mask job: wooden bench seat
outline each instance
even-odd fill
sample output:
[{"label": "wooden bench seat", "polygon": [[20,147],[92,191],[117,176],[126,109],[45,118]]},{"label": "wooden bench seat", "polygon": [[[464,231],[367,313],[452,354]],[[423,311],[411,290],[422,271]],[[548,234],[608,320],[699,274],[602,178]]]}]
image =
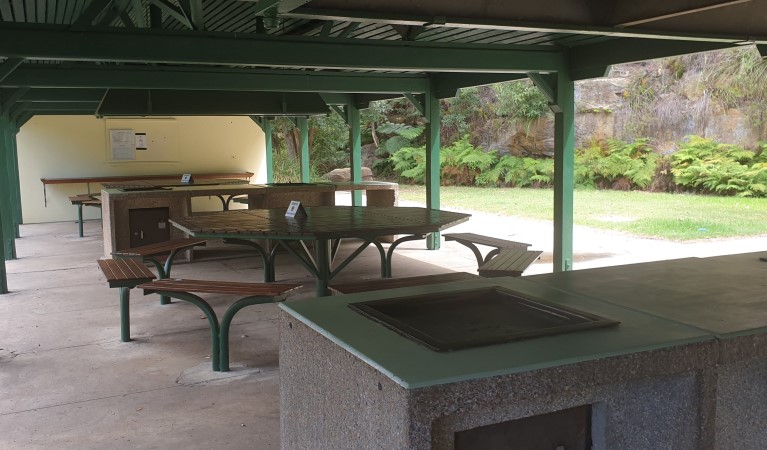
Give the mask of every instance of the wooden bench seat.
[{"label": "wooden bench seat", "polygon": [[[156,243],[117,251],[112,253],[112,256],[119,258],[140,258],[145,262],[151,263],[157,270],[159,279],[164,279],[170,277],[172,265],[176,255],[180,252],[196,246],[206,245],[206,240],[197,238],[178,238]],[[170,303],[169,297],[161,296],[161,304],[166,304]],[[161,263],[157,258],[166,255],[165,262]]]},{"label": "wooden bench seat", "polygon": [[465,272],[453,272],[447,273],[419,276],[396,278],[385,278],[333,284],[328,287],[333,295],[342,294],[348,294],[406,287],[447,283],[449,282],[470,280],[480,278],[477,275]]},{"label": "wooden bench seat", "polygon": [[479,275],[483,277],[519,276],[536,260],[540,257],[543,251],[534,251],[522,249],[500,249],[499,254],[481,265],[478,270]]},{"label": "wooden bench seat", "polygon": [[[142,284],[138,287],[144,290],[145,294],[157,293],[164,296],[176,298],[194,304],[204,313],[208,320],[211,328],[212,344],[212,365],[214,371],[229,371],[229,331],[231,323],[236,313],[241,309],[250,305],[276,302],[284,300],[289,293],[301,287],[301,284],[273,283],[252,283],[200,280],[176,279],[163,279]],[[239,298],[227,308],[220,323],[211,305],[193,292],[232,295]]]},{"label": "wooden bench seat", "polygon": [[[443,235],[446,241],[455,241],[471,249],[475,256],[479,267],[491,259],[500,252],[501,249],[520,249],[525,250],[530,247],[530,244],[486,236],[473,233],[449,233]],[[476,245],[490,246],[494,248],[486,256],[482,257],[481,253]]]}]

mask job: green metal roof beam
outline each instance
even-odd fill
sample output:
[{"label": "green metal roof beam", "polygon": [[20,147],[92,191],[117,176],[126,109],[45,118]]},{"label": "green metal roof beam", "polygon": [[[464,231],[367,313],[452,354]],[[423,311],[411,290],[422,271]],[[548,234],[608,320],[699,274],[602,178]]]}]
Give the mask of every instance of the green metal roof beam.
[{"label": "green metal roof beam", "polygon": [[37,89],[21,88],[26,90],[19,99],[20,101],[31,102],[99,102],[103,97],[105,93],[105,89]]},{"label": "green metal roof beam", "polygon": [[407,74],[388,74],[374,75],[355,73],[337,73],[290,71],[208,71],[191,68],[175,69],[169,67],[138,69],[119,67],[104,67],[85,69],[71,67],[61,68],[25,67],[18,69],[1,83],[0,87],[72,88],[170,89],[293,92],[341,92],[378,93],[425,92],[428,86],[428,77]]},{"label": "green metal roof beam", "polygon": [[513,46],[469,45],[390,41],[342,40],[335,38],[311,38],[292,36],[276,37],[269,35],[255,35],[233,38],[226,35],[213,38],[207,35],[198,36],[187,33],[170,33],[156,34],[137,29],[130,32],[110,31],[91,31],[75,33],[50,27],[0,26],[0,55],[33,59],[46,59],[80,61],[98,61],[288,67],[309,68],[412,71],[421,72],[457,71],[514,73],[556,71],[562,69],[565,63],[563,55],[553,46],[544,50],[534,46]]},{"label": "green metal roof beam", "polygon": [[433,75],[434,86],[437,97],[441,99],[454,97],[459,89],[496,83],[510,81],[527,77],[527,74],[492,74],[470,73],[442,73]]},{"label": "green metal roof beam", "polygon": [[81,111],[85,114],[94,114],[100,102],[44,102],[40,103],[32,102],[18,102],[15,107],[17,111],[28,111],[36,113],[64,111]]},{"label": "green metal roof beam", "polygon": [[583,45],[570,49],[568,57],[573,80],[577,80],[602,76],[610,65],[709,51],[733,47],[733,44],[717,42],[665,41],[650,39],[618,39],[605,41],[590,45]]}]

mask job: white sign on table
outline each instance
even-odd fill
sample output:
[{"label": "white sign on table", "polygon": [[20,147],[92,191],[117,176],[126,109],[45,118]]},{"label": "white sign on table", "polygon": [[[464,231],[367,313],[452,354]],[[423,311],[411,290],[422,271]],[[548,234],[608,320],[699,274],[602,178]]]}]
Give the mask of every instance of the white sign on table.
[{"label": "white sign on table", "polygon": [[285,217],[288,218],[303,218],[307,217],[306,211],[302,205],[300,201],[291,201],[291,202],[286,212]]}]

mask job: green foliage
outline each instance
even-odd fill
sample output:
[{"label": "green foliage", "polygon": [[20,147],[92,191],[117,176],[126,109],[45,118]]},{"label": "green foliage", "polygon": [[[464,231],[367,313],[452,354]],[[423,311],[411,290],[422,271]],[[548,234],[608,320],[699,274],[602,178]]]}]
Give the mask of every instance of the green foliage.
[{"label": "green foliage", "polygon": [[503,155],[492,168],[480,174],[477,178],[477,185],[482,186],[489,186],[494,185],[498,186],[519,187],[548,187],[552,184],[554,168],[554,164],[553,160],[548,158],[542,159],[527,157],[519,157],[511,155]]},{"label": "green foliage", "polygon": [[[275,183],[301,182],[300,162],[293,158],[289,158],[286,151],[275,151],[273,155],[273,177]],[[316,164],[310,164],[309,176],[311,182],[326,181],[318,173]]]},{"label": "green foliage", "polygon": [[372,169],[380,176],[388,176],[394,173],[394,168],[389,157],[401,149],[407,147],[413,147],[415,139],[422,135],[424,127],[398,123],[385,123],[378,127],[378,132],[382,135],[392,135],[382,142],[380,146],[376,149],[376,155],[379,159],[374,162]]},{"label": "green foliage", "polygon": [[493,89],[497,97],[497,101],[493,106],[494,112],[499,116],[504,117],[508,117],[515,121],[531,121],[546,115],[549,111],[548,101],[538,88],[528,80],[522,81],[514,81],[494,84]]},{"label": "green foliage", "polygon": [[497,159],[494,153],[486,152],[481,149],[472,145],[469,141],[470,136],[467,134],[450,146],[442,148],[440,152],[441,176],[442,183],[445,185],[474,185],[476,177],[483,171],[493,166]]},{"label": "green foliage", "polygon": [[347,150],[349,143],[349,132],[345,121],[336,114],[332,114],[327,116],[321,116],[311,117],[309,121],[311,141],[310,158],[312,166],[320,173],[324,174],[338,167],[346,167],[349,163],[349,155]]},{"label": "green foliage", "polygon": [[426,166],[426,151],[425,146],[415,148],[413,147],[404,147],[392,154],[389,159],[392,162],[393,170],[398,173],[400,177],[408,179],[418,183],[422,182],[425,178]]},{"label": "green foliage", "polygon": [[610,140],[601,145],[597,143],[587,148],[576,150],[575,167],[575,184],[581,186],[609,188],[617,188],[625,190],[636,188],[644,189],[652,182],[657,170],[659,159],[658,155],[648,146],[647,139],[639,139],[632,143],[628,143],[618,140]]},{"label": "green foliage", "polygon": [[762,197],[767,196],[767,155],[763,146],[759,152],[751,151],[736,145],[718,143],[712,140],[696,136],[689,136],[686,141],[672,157],[671,168],[676,184],[693,191],[745,197]]},{"label": "green foliage", "polygon": [[[468,134],[452,145],[441,148],[440,157],[441,180],[446,185],[474,185],[476,177],[483,171],[493,166],[497,159],[495,154],[486,152],[470,143]],[[390,158],[394,169],[401,177],[420,184],[425,180],[426,168],[426,153],[425,146],[417,148],[411,147],[405,147],[392,154]]]},{"label": "green foliage", "polygon": [[384,123],[378,127],[378,132],[382,134],[393,134],[395,135],[411,141],[420,136],[424,130],[424,126],[412,126],[407,124],[397,123]]}]

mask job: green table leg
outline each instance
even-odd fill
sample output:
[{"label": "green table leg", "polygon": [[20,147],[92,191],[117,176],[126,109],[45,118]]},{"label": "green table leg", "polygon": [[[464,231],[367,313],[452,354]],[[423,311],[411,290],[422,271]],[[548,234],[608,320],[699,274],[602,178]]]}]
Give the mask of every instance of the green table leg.
[{"label": "green table leg", "polygon": [[121,339],[123,342],[127,342],[131,341],[130,334],[129,300],[130,296],[130,287],[120,287],[120,311],[121,333]]},{"label": "green table leg", "polygon": [[79,237],[82,238],[84,237],[83,226],[83,214],[82,210],[83,206],[81,203],[77,205],[78,209],[78,219],[79,233]]}]

